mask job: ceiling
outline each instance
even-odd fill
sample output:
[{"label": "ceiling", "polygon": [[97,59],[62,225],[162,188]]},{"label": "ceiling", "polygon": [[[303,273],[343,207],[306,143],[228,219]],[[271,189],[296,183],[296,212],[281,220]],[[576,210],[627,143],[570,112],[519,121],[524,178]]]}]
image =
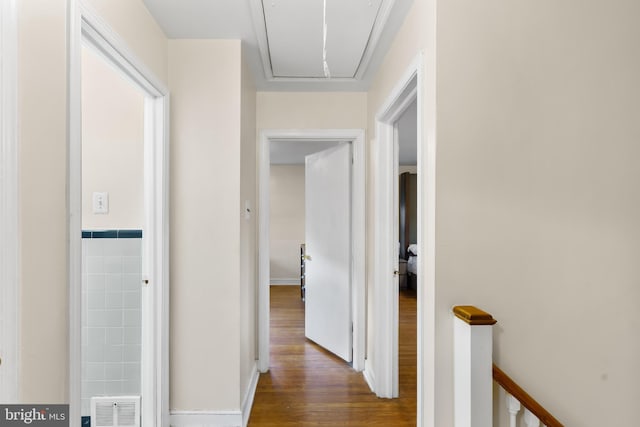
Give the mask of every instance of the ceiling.
[{"label": "ceiling", "polygon": [[[402,22],[413,0],[326,0],[326,14],[324,0],[145,0],[145,4],[169,38],[242,39],[245,54],[259,90],[342,91],[363,91],[368,89],[377,69]],[[327,73],[323,61],[323,49],[326,45]],[[324,40],[324,22],[326,22],[326,44]]]},{"label": "ceiling", "polygon": [[306,156],[310,154],[325,150],[341,143],[338,141],[305,141],[287,140],[285,141],[273,141],[269,143],[270,155],[270,163],[277,165],[304,165]]}]

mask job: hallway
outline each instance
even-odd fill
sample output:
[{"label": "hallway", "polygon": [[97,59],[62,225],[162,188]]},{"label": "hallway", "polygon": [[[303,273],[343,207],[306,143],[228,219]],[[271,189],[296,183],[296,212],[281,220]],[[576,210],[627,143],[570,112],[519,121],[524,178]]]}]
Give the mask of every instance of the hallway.
[{"label": "hallway", "polygon": [[400,291],[400,344],[399,348],[400,378],[400,399],[378,399],[370,390],[361,373],[355,372],[345,362],[304,338],[304,304],[300,299],[299,287],[293,286],[271,286],[271,366],[269,372],[260,377],[248,426],[315,426],[319,425],[346,426],[414,426],[416,422],[416,298],[415,291]]}]

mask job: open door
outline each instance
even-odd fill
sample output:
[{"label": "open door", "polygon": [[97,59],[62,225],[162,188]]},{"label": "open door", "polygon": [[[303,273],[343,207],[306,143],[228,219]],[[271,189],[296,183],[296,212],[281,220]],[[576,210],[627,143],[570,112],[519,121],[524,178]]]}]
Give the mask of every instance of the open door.
[{"label": "open door", "polygon": [[305,241],[306,247],[305,280],[305,336],[348,362],[352,360],[351,272],[351,146],[347,142],[326,150],[307,156],[305,162]]}]

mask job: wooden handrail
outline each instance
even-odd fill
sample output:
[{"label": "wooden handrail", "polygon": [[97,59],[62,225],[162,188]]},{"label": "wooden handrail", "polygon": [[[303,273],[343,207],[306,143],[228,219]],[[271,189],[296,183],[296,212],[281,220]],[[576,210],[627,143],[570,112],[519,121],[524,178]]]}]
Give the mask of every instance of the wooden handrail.
[{"label": "wooden handrail", "polygon": [[493,363],[493,378],[501,387],[515,398],[527,409],[541,421],[546,427],[565,427],[532,397],[518,385],[504,372],[497,366]]}]

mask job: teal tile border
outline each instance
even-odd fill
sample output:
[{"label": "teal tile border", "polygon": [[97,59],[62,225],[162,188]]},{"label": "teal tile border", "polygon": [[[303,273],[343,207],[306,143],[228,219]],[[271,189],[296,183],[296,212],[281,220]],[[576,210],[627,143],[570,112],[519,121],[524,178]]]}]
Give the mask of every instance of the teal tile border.
[{"label": "teal tile border", "polygon": [[85,239],[115,238],[125,239],[138,238],[142,238],[142,230],[98,230],[94,231],[90,230],[82,230],[82,238]]}]

